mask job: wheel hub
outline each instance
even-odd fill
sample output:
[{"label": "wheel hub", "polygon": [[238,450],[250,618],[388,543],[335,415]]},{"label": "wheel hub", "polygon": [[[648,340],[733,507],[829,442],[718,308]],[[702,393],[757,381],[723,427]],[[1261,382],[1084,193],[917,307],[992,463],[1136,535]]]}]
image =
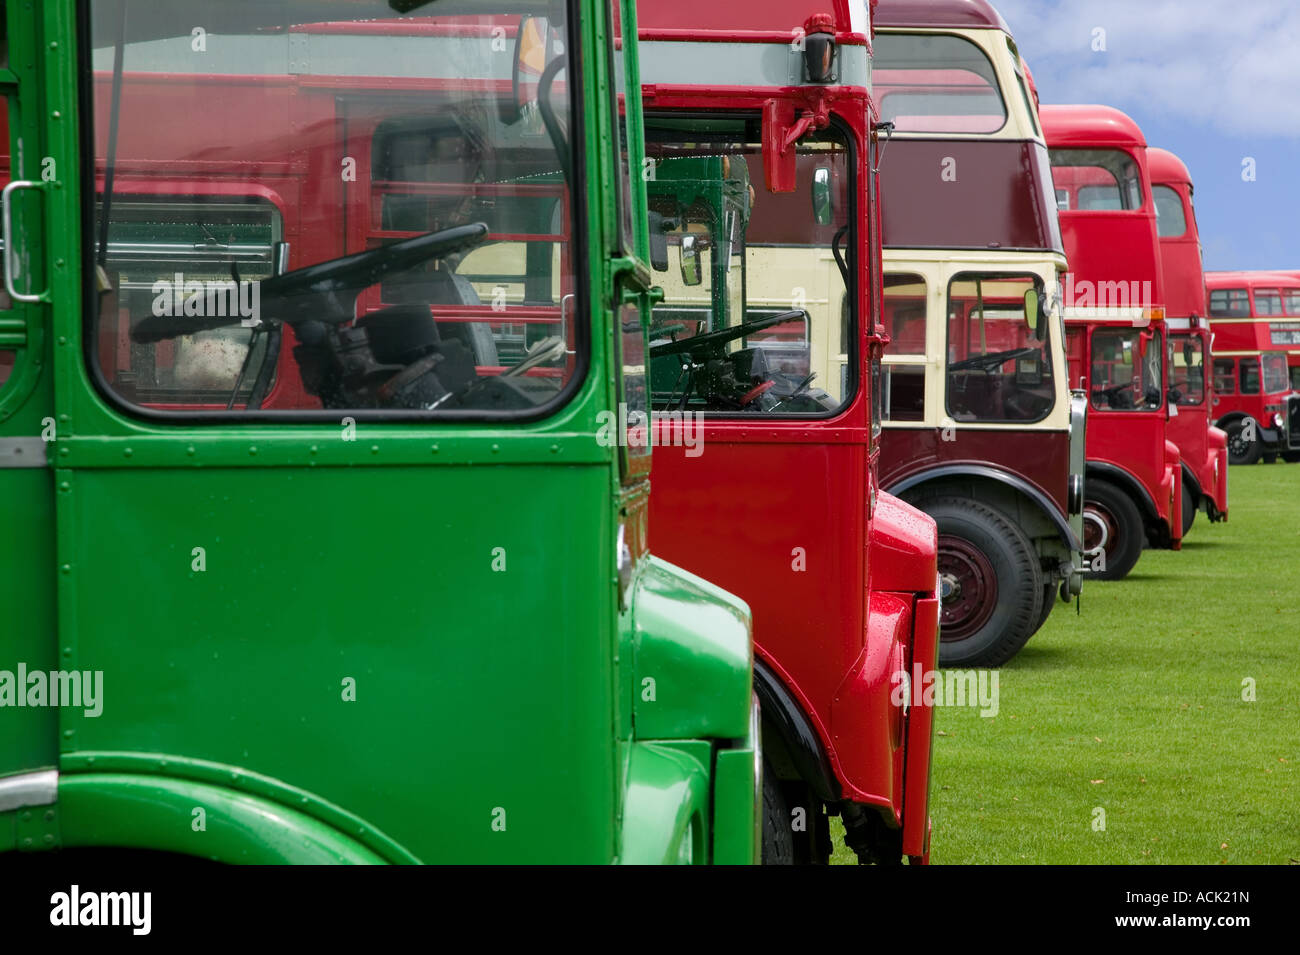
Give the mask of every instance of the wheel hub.
[{"label": "wheel hub", "polygon": [[938,545],[938,567],[943,597],[941,615],[941,640],[947,642],[964,639],[979,631],[989,620],[997,606],[998,592],[997,578],[992,564],[984,553],[967,539],[940,534]]}]

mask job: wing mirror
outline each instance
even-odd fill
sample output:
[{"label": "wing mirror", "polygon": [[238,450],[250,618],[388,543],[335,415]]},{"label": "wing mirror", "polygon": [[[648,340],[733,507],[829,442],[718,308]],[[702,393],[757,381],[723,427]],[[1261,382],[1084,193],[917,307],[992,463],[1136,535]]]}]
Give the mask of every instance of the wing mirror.
[{"label": "wing mirror", "polygon": [[1043,336],[1040,329],[1040,298],[1038,292],[1035,288],[1031,288],[1024,293],[1024,316],[1026,325],[1036,337],[1041,339]]},{"label": "wing mirror", "polygon": [[833,203],[831,183],[831,170],[827,167],[818,167],[814,172],[812,191],[812,203],[814,220],[816,224],[824,226],[832,225],[833,219]]},{"label": "wing mirror", "polygon": [[700,244],[698,238],[691,234],[684,234],[681,239],[680,256],[680,271],[683,284],[689,287],[698,286],[702,283],[702,278],[700,264]]}]

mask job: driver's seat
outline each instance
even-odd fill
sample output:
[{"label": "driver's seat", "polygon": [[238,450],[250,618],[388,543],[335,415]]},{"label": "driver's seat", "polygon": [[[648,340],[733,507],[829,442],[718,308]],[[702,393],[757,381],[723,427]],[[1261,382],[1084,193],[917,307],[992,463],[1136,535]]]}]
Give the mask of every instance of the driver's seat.
[{"label": "driver's seat", "polygon": [[[495,341],[489,324],[480,322],[437,322],[442,339],[458,340],[468,348],[477,366],[498,366],[499,360]],[[438,291],[447,290],[453,301],[447,302],[447,295],[438,295],[431,300],[436,304],[444,303],[474,306],[481,305],[481,301],[473,285],[467,278],[453,272],[444,272],[440,269],[435,275],[443,276],[447,281],[439,283],[442,287]]]}]

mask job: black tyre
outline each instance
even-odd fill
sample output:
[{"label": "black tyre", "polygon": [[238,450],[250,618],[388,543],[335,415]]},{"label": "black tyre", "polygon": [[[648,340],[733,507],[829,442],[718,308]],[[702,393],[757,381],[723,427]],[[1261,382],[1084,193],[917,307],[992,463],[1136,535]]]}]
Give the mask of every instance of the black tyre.
[{"label": "black tyre", "polygon": [[1258,435],[1257,426],[1247,427],[1247,422],[1243,419],[1238,419],[1225,426],[1229,463],[1235,465],[1247,465],[1254,464],[1260,459],[1262,452],[1262,445]]},{"label": "black tyre", "polygon": [[1057,593],[1059,586],[1059,581],[1052,579],[1044,584],[1042,607],[1033,632],[1037,633],[1047,621],[1057,601]]},{"label": "black tyre", "polygon": [[762,789],[763,795],[762,838],[761,859],[763,865],[794,865],[794,848],[790,814],[780,784],[770,766],[764,760]]},{"label": "black tyre", "polygon": [[[1091,478],[1087,481],[1084,510],[1084,536],[1085,560],[1089,568],[1088,577],[1103,580],[1119,580],[1126,576],[1136,564],[1140,556],[1145,535],[1144,523],[1137,506],[1125,492],[1107,481]],[[1101,569],[1093,569],[1098,552],[1104,553],[1104,563]]]},{"label": "black tyre", "polygon": [[1196,500],[1185,480],[1182,483],[1182,521],[1182,537],[1186,536],[1193,525],[1196,517]]},{"label": "black tyre", "polygon": [[944,666],[967,665],[998,667],[1012,658],[1035,632],[1041,614],[1045,583],[1034,548],[1024,532],[1000,511],[972,499],[955,497],[927,499],[919,505],[938,523],[939,571],[944,594],[940,622],[940,664]]}]

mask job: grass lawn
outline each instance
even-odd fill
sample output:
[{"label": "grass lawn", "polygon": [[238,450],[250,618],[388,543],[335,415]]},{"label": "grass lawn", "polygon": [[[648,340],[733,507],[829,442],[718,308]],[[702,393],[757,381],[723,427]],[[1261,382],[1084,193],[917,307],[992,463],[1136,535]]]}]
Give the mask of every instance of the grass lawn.
[{"label": "grass lawn", "polygon": [[[1000,712],[987,719],[975,708],[939,708],[932,786],[932,863],[1286,863],[1300,860],[1300,592],[1300,464],[1233,467],[1230,477],[1230,522],[1212,525],[1199,513],[1181,552],[1147,550],[1126,581],[1086,583],[1080,610],[1058,603],[1049,620],[1000,675]],[[837,828],[835,862],[853,862]],[[1243,701],[1245,679],[1254,680],[1255,702]]]}]

